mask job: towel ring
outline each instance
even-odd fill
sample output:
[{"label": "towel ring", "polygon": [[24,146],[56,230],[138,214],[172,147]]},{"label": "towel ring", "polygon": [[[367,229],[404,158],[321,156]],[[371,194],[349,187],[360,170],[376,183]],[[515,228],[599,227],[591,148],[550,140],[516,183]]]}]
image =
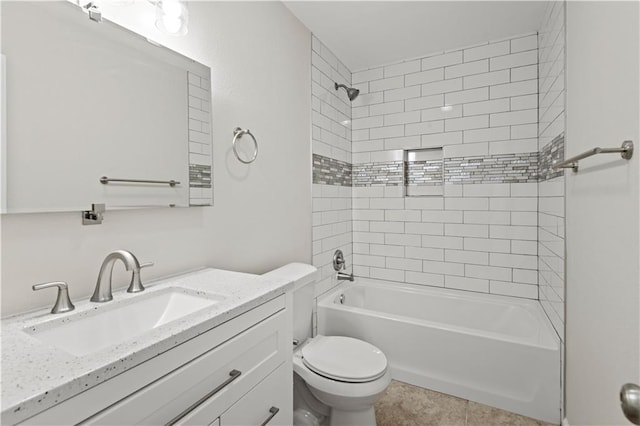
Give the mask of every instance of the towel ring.
[{"label": "towel ring", "polygon": [[[242,129],[239,127],[234,128],[234,135],[232,147],[235,155],[237,159],[241,162],[245,164],[249,164],[255,161],[258,153],[258,146],[257,142],[255,138],[249,129]],[[236,148],[236,141],[246,134],[252,138],[254,146],[254,151],[251,160],[243,160],[239,155]]]}]

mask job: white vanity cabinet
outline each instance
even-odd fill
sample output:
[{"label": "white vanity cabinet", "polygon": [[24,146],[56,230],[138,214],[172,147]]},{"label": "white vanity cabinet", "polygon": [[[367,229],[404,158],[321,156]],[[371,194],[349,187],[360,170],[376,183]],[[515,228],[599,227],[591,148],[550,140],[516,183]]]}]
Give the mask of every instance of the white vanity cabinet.
[{"label": "white vanity cabinet", "polygon": [[195,425],[283,425],[292,423],[291,309],[286,294],[273,299],[84,392],[26,420],[23,424],[70,424],[105,425],[158,424]]}]

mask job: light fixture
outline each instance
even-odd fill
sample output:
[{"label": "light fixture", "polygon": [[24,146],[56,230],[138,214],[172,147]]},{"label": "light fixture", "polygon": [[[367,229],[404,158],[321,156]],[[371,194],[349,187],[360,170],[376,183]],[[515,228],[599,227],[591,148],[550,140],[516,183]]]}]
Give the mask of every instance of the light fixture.
[{"label": "light fixture", "polygon": [[188,31],[188,10],[184,1],[176,0],[160,0],[155,2],[156,12],[156,27],[163,32],[170,35],[179,36],[185,35]]}]

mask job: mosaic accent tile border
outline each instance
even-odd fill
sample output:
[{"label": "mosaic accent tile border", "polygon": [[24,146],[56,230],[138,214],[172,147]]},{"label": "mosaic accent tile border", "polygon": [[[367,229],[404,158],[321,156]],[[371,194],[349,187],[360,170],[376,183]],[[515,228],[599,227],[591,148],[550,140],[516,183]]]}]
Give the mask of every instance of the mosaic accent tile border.
[{"label": "mosaic accent tile border", "polygon": [[564,160],[564,132],[555,138],[549,143],[543,147],[539,154],[539,181],[545,181],[563,175],[565,171],[562,169],[558,170],[554,170],[552,166],[555,161],[560,161]]},{"label": "mosaic accent tile border", "polygon": [[352,165],[349,163],[327,157],[317,154],[313,154],[313,184],[321,184],[343,186],[352,186]]},{"label": "mosaic accent tile border", "polygon": [[368,163],[353,165],[353,172],[352,176],[353,182],[353,186],[359,187],[364,186],[380,185],[389,186],[397,186],[403,184],[403,161],[396,161],[392,162]]},{"label": "mosaic accent tile border", "polygon": [[405,179],[406,185],[428,185],[435,186],[444,184],[443,178],[444,176],[443,169],[443,160],[427,160],[425,161],[409,161],[405,163]]},{"label": "mosaic accent tile border", "polygon": [[514,154],[503,154],[480,157],[469,157],[445,158],[445,182],[451,184],[497,183],[530,183],[538,181],[538,152]]},{"label": "mosaic accent tile border", "polygon": [[189,166],[189,184],[190,188],[212,188],[212,179],[211,166],[207,165],[191,164]]}]

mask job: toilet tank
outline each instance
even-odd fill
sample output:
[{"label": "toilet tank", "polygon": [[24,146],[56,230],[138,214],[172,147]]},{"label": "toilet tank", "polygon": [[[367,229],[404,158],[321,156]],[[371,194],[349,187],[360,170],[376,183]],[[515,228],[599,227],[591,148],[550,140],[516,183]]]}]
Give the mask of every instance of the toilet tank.
[{"label": "toilet tank", "polygon": [[286,280],[294,282],[293,295],[293,336],[300,344],[308,338],[312,336],[313,306],[313,302],[315,290],[315,286],[318,270],[313,266],[301,263],[291,263],[275,270],[269,272],[264,275],[270,278]]}]

